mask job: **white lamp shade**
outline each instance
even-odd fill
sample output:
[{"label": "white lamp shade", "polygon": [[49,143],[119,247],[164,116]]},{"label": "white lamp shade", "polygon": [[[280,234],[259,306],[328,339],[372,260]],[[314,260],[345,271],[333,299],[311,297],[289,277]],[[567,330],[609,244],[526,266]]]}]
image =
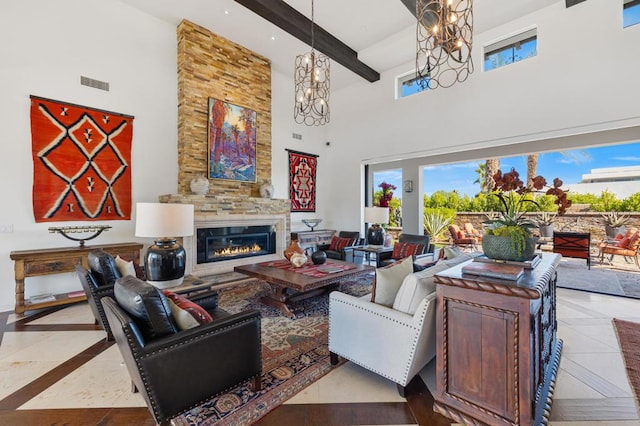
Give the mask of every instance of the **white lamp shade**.
[{"label": "white lamp shade", "polygon": [[190,204],[160,203],[136,203],[136,219],[135,236],[139,237],[162,238],[173,238],[193,235],[194,221],[194,206]]},{"label": "white lamp shade", "polygon": [[386,207],[365,207],[365,222],[372,224],[387,224],[389,221],[389,209]]}]

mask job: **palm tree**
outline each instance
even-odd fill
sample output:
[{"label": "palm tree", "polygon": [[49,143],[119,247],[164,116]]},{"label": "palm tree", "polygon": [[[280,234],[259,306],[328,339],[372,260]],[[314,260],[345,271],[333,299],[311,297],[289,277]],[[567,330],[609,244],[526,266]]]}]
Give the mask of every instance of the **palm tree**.
[{"label": "palm tree", "polygon": [[211,131],[213,139],[213,145],[212,149],[215,163],[219,163],[222,149],[222,131],[226,116],[231,107],[224,102],[219,100],[214,100],[211,110]]},{"label": "palm tree", "polygon": [[490,191],[495,185],[495,181],[494,181],[493,177],[500,169],[500,159],[494,158],[496,159],[487,159],[485,163],[485,188]]},{"label": "palm tree", "polygon": [[527,154],[527,181],[526,186],[530,189],[533,185],[533,179],[537,176],[538,153]]}]

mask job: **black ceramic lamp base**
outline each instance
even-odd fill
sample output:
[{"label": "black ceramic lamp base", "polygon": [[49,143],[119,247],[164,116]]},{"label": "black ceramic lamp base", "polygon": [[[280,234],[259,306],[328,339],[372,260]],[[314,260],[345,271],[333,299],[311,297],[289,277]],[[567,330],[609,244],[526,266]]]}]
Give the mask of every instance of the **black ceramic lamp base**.
[{"label": "black ceramic lamp base", "polygon": [[157,240],[154,245],[150,246],[144,258],[144,262],[146,274],[147,282],[159,288],[163,289],[177,286],[182,284],[184,276],[186,263],[186,252],[184,248],[177,243],[175,239],[169,239],[165,240]]},{"label": "black ceramic lamp base", "polygon": [[384,229],[379,225],[375,224],[371,225],[367,232],[367,243],[371,245],[383,245],[384,241]]}]

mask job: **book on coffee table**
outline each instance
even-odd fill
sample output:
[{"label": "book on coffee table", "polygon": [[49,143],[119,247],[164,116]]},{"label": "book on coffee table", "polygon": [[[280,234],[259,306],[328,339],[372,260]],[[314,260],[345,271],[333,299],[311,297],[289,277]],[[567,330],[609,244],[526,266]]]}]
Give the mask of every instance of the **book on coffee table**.
[{"label": "book on coffee table", "polygon": [[479,262],[499,264],[508,264],[512,265],[521,266],[526,269],[533,269],[540,263],[541,259],[541,254],[536,252],[532,259],[524,261],[498,260],[489,258],[485,255],[481,255],[474,258],[474,262]]},{"label": "book on coffee table", "polygon": [[471,262],[471,263],[462,267],[462,273],[501,279],[516,281],[524,274],[524,267],[515,265],[500,263]]},{"label": "book on coffee table", "polygon": [[339,266],[330,265],[326,265],[318,267],[318,271],[322,272],[323,273],[334,273],[341,272],[345,269],[344,268],[338,265]]}]

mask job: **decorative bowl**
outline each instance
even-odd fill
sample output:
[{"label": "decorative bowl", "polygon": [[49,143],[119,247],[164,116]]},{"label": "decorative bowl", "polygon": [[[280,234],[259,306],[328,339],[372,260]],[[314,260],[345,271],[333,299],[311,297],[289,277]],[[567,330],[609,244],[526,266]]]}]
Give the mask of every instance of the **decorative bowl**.
[{"label": "decorative bowl", "polygon": [[322,219],[302,219],[302,221],[307,227],[311,228],[311,231],[313,231],[316,226],[322,222]]}]

